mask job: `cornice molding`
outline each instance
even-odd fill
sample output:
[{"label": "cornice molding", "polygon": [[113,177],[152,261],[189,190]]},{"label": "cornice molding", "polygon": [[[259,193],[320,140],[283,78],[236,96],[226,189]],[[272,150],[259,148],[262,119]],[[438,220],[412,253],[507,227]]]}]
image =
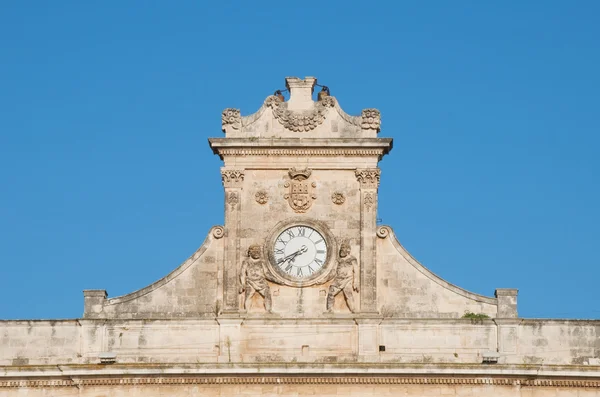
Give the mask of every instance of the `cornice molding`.
[{"label": "cornice molding", "polygon": [[260,148],[223,148],[216,151],[219,156],[341,156],[378,156],[380,157],[386,154],[386,149],[364,149],[342,148],[330,148],[326,149],[312,148],[308,149]]},{"label": "cornice molding", "polygon": [[174,385],[213,385],[217,384],[228,385],[316,385],[372,385],[376,384],[395,385],[487,385],[502,386],[580,388],[600,388],[600,380],[594,379],[522,379],[511,377],[428,377],[424,376],[408,377],[385,376],[249,376],[240,375],[240,376],[154,376],[134,377],[124,376],[77,378],[48,379],[0,380],[0,388],[38,388],[61,387],[102,386]]}]

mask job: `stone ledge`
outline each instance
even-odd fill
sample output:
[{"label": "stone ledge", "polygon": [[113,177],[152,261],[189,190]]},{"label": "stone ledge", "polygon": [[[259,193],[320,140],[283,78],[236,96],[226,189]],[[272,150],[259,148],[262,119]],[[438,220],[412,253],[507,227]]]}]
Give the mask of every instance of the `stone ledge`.
[{"label": "stone ledge", "polygon": [[426,376],[402,377],[360,376],[360,375],[336,377],[322,376],[239,376],[211,377],[186,375],[169,377],[162,376],[150,377],[135,377],[75,378],[44,380],[0,380],[0,388],[38,388],[59,387],[102,386],[179,385],[198,384],[203,385],[220,384],[225,385],[238,384],[275,384],[279,385],[286,384],[302,385],[307,384],[324,384],[328,385],[351,384],[426,385],[486,385],[509,386],[544,387],[561,387],[600,388],[600,380],[594,379],[551,379],[541,378],[487,377],[444,377]]}]

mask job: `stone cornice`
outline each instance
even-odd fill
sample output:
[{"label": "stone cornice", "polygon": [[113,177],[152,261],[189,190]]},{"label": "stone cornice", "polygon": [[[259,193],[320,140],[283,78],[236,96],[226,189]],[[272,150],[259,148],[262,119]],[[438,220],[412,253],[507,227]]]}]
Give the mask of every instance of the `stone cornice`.
[{"label": "stone cornice", "polygon": [[479,385],[539,387],[600,388],[600,379],[578,379],[570,378],[558,379],[522,377],[474,377],[452,376],[439,377],[434,375],[424,376],[385,376],[361,375],[328,376],[324,375],[302,376],[280,376],[276,375],[250,376],[241,375],[217,376],[188,375],[178,376],[133,376],[124,374],[119,376],[103,377],[63,377],[51,379],[18,379],[0,380],[0,388],[33,388],[97,386],[127,386],[160,385],[267,385],[275,384],[280,385],[286,384],[291,385],[345,385],[349,384],[370,385],[376,384],[395,385]]},{"label": "stone cornice", "polygon": [[226,156],[376,156],[380,158],[389,152],[392,148],[392,139],[383,138],[343,139],[336,138],[328,139],[315,138],[311,139],[286,138],[278,139],[265,139],[259,138],[255,139],[241,138],[210,138],[209,142],[214,154],[218,155],[222,158]]}]

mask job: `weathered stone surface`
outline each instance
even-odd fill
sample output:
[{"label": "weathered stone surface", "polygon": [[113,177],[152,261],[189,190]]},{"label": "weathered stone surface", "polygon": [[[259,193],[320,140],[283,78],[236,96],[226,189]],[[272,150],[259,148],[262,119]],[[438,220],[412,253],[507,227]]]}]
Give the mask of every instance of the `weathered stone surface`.
[{"label": "weathered stone surface", "polygon": [[[225,109],[221,117],[226,137],[209,139],[211,149],[225,162],[221,172],[224,187],[225,225],[213,227],[201,247],[172,273],[145,288],[120,297],[108,298],[105,290],[84,290],[84,316],[78,320],[0,321],[0,396],[92,396],[181,395],[204,396],[246,395],[465,396],[600,396],[600,321],[518,319],[517,289],[496,289],[494,298],[468,292],[431,273],[404,249],[390,227],[377,225],[378,186],[382,177],[377,162],[392,149],[392,139],[377,138],[381,122],[377,109],[365,109],[360,116],[348,116],[325,90],[316,102],[311,99],[316,78],[286,78],[292,96],[287,102],[270,95],[256,114],[243,117],[238,109]],[[275,242],[287,226],[304,224],[321,233],[328,251],[322,248],[322,272],[305,282],[273,274]],[[330,299],[331,313],[326,311],[329,287],[352,279],[353,314],[335,285]],[[242,268],[250,246],[258,247],[253,263],[262,265]],[[352,258],[338,255],[342,240],[349,245]],[[300,244],[287,260],[310,251]],[[497,364],[483,364],[484,355],[499,358]],[[244,289],[257,291],[244,306]],[[351,266],[337,266],[344,257]],[[268,296],[272,299],[272,307],[264,301]],[[474,318],[462,318],[468,311]]]}]

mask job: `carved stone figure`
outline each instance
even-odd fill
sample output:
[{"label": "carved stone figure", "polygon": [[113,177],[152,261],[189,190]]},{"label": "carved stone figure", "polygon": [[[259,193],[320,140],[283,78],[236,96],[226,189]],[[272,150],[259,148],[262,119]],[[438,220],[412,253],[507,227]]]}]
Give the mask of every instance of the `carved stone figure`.
[{"label": "carved stone figure", "polygon": [[240,278],[241,284],[240,293],[245,292],[244,301],[244,307],[247,312],[252,298],[257,291],[264,299],[264,305],[267,312],[272,313],[272,303],[271,292],[267,280],[275,281],[267,270],[265,261],[262,257],[262,246],[255,244],[249,247],[248,252],[248,258],[243,261],[241,269]]},{"label": "carved stone figure", "polygon": [[357,259],[350,254],[351,249],[349,244],[346,242],[342,242],[340,246],[339,255],[333,283],[330,285],[327,297],[326,307],[328,312],[332,312],[336,294],[337,296],[342,290],[343,292],[346,303],[351,312],[355,312],[353,290],[359,293],[359,271]]}]

